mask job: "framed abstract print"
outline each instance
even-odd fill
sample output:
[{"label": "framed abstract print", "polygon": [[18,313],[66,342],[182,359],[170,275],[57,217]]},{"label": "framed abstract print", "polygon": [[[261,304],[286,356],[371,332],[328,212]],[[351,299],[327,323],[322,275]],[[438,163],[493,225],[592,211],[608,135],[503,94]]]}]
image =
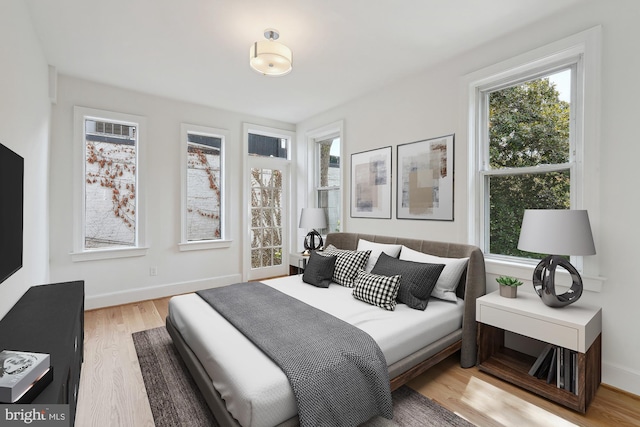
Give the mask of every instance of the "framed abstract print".
[{"label": "framed abstract print", "polygon": [[397,150],[397,200],[396,215],[398,219],[453,220],[454,192],[454,134],[446,136],[398,145]]},{"label": "framed abstract print", "polygon": [[351,154],[351,217],[358,218],[391,218],[391,191],[392,147],[390,146],[363,152]]}]

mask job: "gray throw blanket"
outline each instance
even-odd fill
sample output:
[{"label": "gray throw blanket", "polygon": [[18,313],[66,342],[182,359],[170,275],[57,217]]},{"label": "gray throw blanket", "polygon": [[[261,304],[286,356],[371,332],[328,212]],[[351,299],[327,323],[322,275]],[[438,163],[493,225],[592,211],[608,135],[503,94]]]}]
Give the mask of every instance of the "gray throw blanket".
[{"label": "gray throw blanket", "polygon": [[277,364],[288,377],[297,401],[300,426],[356,426],[377,415],[392,419],[392,404],[388,371],[385,358],[376,342],[366,333],[352,325],[261,283],[249,282],[196,292]]}]

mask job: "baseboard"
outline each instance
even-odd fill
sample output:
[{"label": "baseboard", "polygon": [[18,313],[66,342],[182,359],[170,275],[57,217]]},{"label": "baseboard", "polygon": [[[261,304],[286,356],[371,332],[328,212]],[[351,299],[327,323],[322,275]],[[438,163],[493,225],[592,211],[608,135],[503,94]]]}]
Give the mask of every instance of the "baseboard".
[{"label": "baseboard", "polygon": [[605,384],[635,395],[640,397],[640,373],[621,366],[604,362],[602,364],[602,382]]},{"label": "baseboard", "polygon": [[86,296],[85,301],[85,309],[88,310],[130,303],[180,294],[216,287],[223,286],[242,281],[241,273],[232,275],[222,276],[199,280],[166,284],[157,286],[133,289],[111,293],[107,293],[91,296]]}]

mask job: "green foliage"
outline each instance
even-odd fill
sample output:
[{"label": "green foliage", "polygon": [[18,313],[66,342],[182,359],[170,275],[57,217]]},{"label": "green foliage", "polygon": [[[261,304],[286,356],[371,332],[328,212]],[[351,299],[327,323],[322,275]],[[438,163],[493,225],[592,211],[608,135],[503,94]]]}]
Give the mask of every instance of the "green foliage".
[{"label": "green foliage", "polygon": [[[547,78],[543,78],[500,90],[490,94],[489,105],[489,149],[491,169],[515,168],[567,163],[570,155],[569,132],[570,128],[570,104],[560,100],[554,85]],[[490,252],[494,254],[538,258],[542,256],[517,250],[517,246],[524,209],[568,209],[570,205],[570,176],[568,171],[537,173],[489,177],[490,195]]]},{"label": "green foliage", "polygon": [[515,287],[522,285],[524,283],[519,280],[515,278],[508,276],[503,276],[496,278],[496,280],[499,284],[506,286]]},{"label": "green foliage", "polygon": [[552,83],[546,78],[528,82],[494,92],[490,96],[490,160],[492,168],[519,167],[569,162],[569,133],[570,107],[567,102],[559,100],[559,94]]}]

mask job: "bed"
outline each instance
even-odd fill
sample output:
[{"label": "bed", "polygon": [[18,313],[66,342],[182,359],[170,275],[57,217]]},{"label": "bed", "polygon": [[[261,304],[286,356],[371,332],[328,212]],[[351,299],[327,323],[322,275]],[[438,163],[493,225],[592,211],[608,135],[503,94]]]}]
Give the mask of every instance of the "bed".
[{"label": "bed", "polygon": [[[354,251],[364,242],[381,245],[401,245],[406,253],[428,254],[449,259],[467,259],[452,302],[430,297],[427,310],[418,311],[399,304],[393,313],[360,303],[349,296],[352,290],[335,284],[330,285],[331,297],[326,290],[303,284],[299,275],[265,281],[266,285],[313,305],[364,330],[377,341],[387,360],[391,390],[397,388],[457,351],[461,352],[460,362],[462,367],[474,367],[476,360],[476,340],[475,299],[486,291],[484,260],[480,249],[471,245],[353,233],[331,233],[327,237],[325,246]],[[199,297],[195,293],[171,298],[167,320],[167,328],[179,352],[218,422],[223,426],[235,427],[298,426],[295,404],[284,375],[265,355],[255,355],[261,351],[256,348]],[[393,321],[413,332],[400,334],[391,330]],[[419,327],[419,322],[441,326],[426,328]],[[207,325],[204,329],[197,325]]]}]

